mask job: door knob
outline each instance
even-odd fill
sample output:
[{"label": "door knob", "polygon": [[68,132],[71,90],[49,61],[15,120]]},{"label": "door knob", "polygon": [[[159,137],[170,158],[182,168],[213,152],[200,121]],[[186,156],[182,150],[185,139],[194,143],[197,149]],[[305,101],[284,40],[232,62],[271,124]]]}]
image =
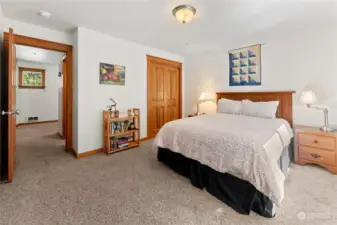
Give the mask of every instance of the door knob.
[{"label": "door knob", "polygon": [[3,110],[1,113],[1,115],[4,115],[2,116],[7,115],[19,115],[19,110],[14,110],[11,112],[7,112]]}]

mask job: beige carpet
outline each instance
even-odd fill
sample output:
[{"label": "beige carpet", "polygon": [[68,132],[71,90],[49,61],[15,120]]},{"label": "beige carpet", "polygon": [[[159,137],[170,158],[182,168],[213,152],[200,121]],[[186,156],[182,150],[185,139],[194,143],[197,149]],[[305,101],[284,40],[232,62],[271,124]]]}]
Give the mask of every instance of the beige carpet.
[{"label": "beige carpet", "polygon": [[11,184],[0,185],[0,224],[41,224],[45,225],[54,224],[88,224],[92,225],[117,224],[131,225],[136,224],[148,225],[155,224],[219,224],[234,225],[247,224],[251,225],[274,224],[295,225],[300,224],[337,225],[337,177],[322,169],[310,166],[293,166],[289,179],[286,184],[286,196],[283,207],[279,209],[275,219],[265,219],[253,213],[249,216],[241,216],[206,192],[193,187],[187,179],[178,175],[157,161],[154,155],[148,153],[152,141],[142,143],[141,148],[135,149],[109,156],[98,154],[81,159],[76,159],[63,151],[64,142],[56,136],[56,124],[42,124],[33,126],[19,127],[18,132],[18,139],[15,174],[15,181]]}]

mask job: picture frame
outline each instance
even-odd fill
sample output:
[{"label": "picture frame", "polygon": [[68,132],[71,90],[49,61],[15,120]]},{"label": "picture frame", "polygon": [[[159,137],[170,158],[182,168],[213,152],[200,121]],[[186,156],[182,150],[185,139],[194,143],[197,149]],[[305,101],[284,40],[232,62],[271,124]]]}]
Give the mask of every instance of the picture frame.
[{"label": "picture frame", "polygon": [[101,84],[110,85],[114,85],[125,86],[125,82],[126,76],[125,72],[126,68],[127,67],[119,65],[104,63],[100,63],[99,70],[99,83]]},{"label": "picture frame", "polygon": [[229,86],[259,86],[262,84],[261,77],[261,44],[251,46],[237,49],[229,51]]},{"label": "picture frame", "polygon": [[23,67],[19,67],[19,88],[39,89],[45,89],[45,71],[44,69],[30,68]]}]

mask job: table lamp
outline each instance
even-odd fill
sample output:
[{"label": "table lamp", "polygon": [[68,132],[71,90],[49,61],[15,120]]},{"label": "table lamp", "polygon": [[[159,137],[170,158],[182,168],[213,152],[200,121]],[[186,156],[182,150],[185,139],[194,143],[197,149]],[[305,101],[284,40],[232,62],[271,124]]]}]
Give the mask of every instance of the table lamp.
[{"label": "table lamp", "polygon": [[200,115],[199,108],[199,104],[204,102],[211,101],[212,101],[212,97],[211,94],[204,92],[200,95],[200,96],[198,100],[197,107],[197,115]]},{"label": "table lamp", "polygon": [[318,110],[322,110],[324,114],[324,126],[319,129],[326,132],[330,132],[334,131],[334,129],[329,127],[328,114],[328,110],[327,108],[319,107],[314,107],[311,105],[317,102],[317,100],[316,96],[314,92],[310,90],[306,90],[308,91],[304,91],[301,96],[301,102],[307,106],[309,108],[313,108]]}]

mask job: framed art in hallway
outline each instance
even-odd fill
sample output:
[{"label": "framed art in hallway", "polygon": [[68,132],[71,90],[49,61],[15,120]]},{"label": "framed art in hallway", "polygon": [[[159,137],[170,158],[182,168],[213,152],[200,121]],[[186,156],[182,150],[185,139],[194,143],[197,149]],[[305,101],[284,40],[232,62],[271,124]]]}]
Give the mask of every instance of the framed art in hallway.
[{"label": "framed art in hallway", "polygon": [[115,65],[114,64],[100,63],[100,75],[99,80],[100,84],[115,85],[119,85],[124,86],[125,84],[125,66]]},{"label": "framed art in hallway", "polygon": [[45,87],[45,70],[43,69],[29,68],[19,67],[19,88],[27,88],[40,89],[44,89]]},{"label": "framed art in hallway", "polygon": [[251,46],[242,48],[229,51],[229,62],[230,66],[229,77],[229,82],[230,86],[256,86],[261,85],[261,45],[255,45]]}]

